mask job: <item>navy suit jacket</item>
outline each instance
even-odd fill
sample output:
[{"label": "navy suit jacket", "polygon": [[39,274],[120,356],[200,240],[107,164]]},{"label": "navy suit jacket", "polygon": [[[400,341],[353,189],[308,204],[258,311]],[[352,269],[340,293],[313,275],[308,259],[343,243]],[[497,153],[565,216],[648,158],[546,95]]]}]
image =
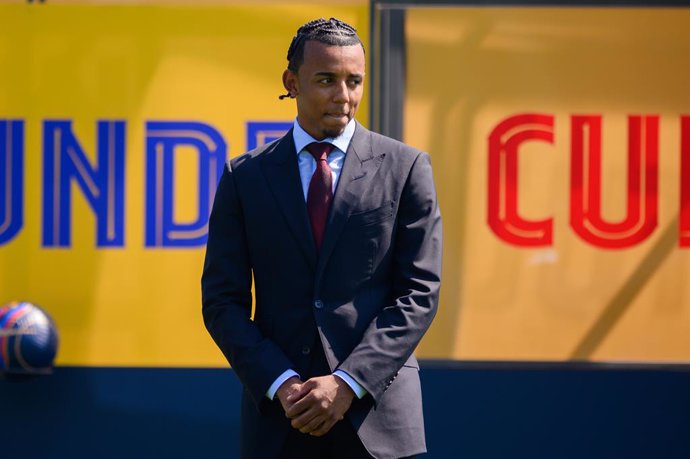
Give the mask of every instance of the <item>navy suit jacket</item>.
[{"label": "navy suit jacket", "polygon": [[357,124],[335,192],[320,254],[314,244],[300,180],[292,131],[282,138],[229,161],[218,186],[209,223],[209,234],[202,281],[203,315],[207,329],[232,366],[244,386],[242,410],[242,457],[270,458],[278,455],[290,426],[278,401],[270,401],[265,395],[273,380],[290,367],[305,379],[309,377],[310,349],[320,346],[331,370],[342,369],[369,391],[363,399],[355,399],[346,416],[365,446],[375,458],[391,458],[411,455],[426,451],[418,365],[412,353],[436,314],[441,270],[441,221],[428,154],[372,132]]}]

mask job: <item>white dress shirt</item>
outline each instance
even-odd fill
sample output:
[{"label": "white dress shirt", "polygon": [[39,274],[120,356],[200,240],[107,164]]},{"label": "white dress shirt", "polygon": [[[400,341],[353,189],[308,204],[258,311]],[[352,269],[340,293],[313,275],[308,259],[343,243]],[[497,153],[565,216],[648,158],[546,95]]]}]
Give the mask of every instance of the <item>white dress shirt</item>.
[{"label": "white dress shirt", "polygon": [[328,138],[318,141],[311,137],[307,132],[302,129],[297,120],[295,120],[293,128],[293,137],[298,157],[298,164],[303,191],[305,201],[306,201],[310,182],[313,175],[316,169],[316,162],[312,154],[306,150],[306,146],[313,142],[330,143],[335,147],[332,152],[328,155],[327,161],[331,170],[333,191],[334,194],[335,192],[342,168],[346,152],[354,132],[355,126],[354,120],[351,120],[342,134],[335,138]]},{"label": "white dress shirt", "polygon": [[[293,127],[293,137],[298,157],[298,165],[304,198],[306,202],[310,181],[316,169],[316,162],[311,153],[306,150],[306,146],[314,142],[324,142],[331,143],[335,148],[328,156],[327,161],[331,170],[333,191],[334,195],[341,174],[346,152],[355,131],[355,123],[354,119],[349,122],[342,134],[336,137],[331,137],[318,141],[311,136],[300,126],[296,117]],[[332,373],[342,379],[353,391],[358,398],[364,397],[368,392],[348,374],[340,369]],[[269,388],[266,394],[269,399],[273,399],[278,389],[285,381],[294,376],[300,376],[294,370],[288,369],[279,376]]]}]

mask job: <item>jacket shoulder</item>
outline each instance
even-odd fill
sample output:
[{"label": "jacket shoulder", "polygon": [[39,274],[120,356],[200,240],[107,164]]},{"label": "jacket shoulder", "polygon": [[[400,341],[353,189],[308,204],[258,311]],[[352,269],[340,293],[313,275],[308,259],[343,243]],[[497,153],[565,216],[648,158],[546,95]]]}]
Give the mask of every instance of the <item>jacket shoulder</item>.
[{"label": "jacket shoulder", "polygon": [[259,160],[270,154],[278,148],[285,147],[284,142],[288,142],[292,139],[291,134],[292,130],[291,130],[280,138],[273,141],[257,147],[241,155],[226,161],[226,167],[233,172],[237,172],[247,168],[251,169],[256,166]]},{"label": "jacket shoulder", "polygon": [[416,158],[422,151],[414,147],[393,138],[371,131],[364,129],[369,136],[373,151],[385,151],[394,152],[396,156],[408,157],[412,159]]},{"label": "jacket shoulder", "polygon": [[414,147],[392,138],[375,132],[366,130],[364,134],[368,142],[370,150],[368,154],[374,157],[379,157],[384,158],[385,167],[392,168],[400,175],[407,175],[419,158],[428,157],[428,154]]}]

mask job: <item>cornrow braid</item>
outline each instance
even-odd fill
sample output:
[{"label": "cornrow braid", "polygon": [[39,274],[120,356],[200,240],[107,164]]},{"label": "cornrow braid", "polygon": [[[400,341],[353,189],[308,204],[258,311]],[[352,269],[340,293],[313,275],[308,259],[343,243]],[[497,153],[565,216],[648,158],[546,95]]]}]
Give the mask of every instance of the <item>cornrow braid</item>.
[{"label": "cornrow braid", "polygon": [[326,19],[320,18],[309,22],[300,27],[293,38],[287,53],[288,69],[293,72],[296,73],[303,61],[304,53],[304,48],[307,41],[314,40],[325,44],[337,46],[350,46],[359,44],[363,46],[361,40],[358,36],[355,28],[346,23],[335,18]]}]

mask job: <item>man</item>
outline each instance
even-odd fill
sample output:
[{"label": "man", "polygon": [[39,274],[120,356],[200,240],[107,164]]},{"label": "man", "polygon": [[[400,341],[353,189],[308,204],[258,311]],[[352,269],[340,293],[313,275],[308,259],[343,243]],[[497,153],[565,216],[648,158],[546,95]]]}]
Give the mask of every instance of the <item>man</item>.
[{"label": "man", "polygon": [[[334,19],[313,21],[300,27],[288,51],[288,69],[282,74],[287,96],[296,100],[297,114],[293,129],[284,137],[230,161],[219,183],[210,220],[208,242],[202,282],[203,312],[206,327],[243,384],[241,447],[242,458],[402,458],[426,452],[417,361],[412,354],[434,317],[437,305],[441,262],[441,223],[428,155],[396,141],[368,131],[353,119],[364,91],[365,59],[362,43],[352,27]],[[252,280],[256,303],[252,314]]]}]

